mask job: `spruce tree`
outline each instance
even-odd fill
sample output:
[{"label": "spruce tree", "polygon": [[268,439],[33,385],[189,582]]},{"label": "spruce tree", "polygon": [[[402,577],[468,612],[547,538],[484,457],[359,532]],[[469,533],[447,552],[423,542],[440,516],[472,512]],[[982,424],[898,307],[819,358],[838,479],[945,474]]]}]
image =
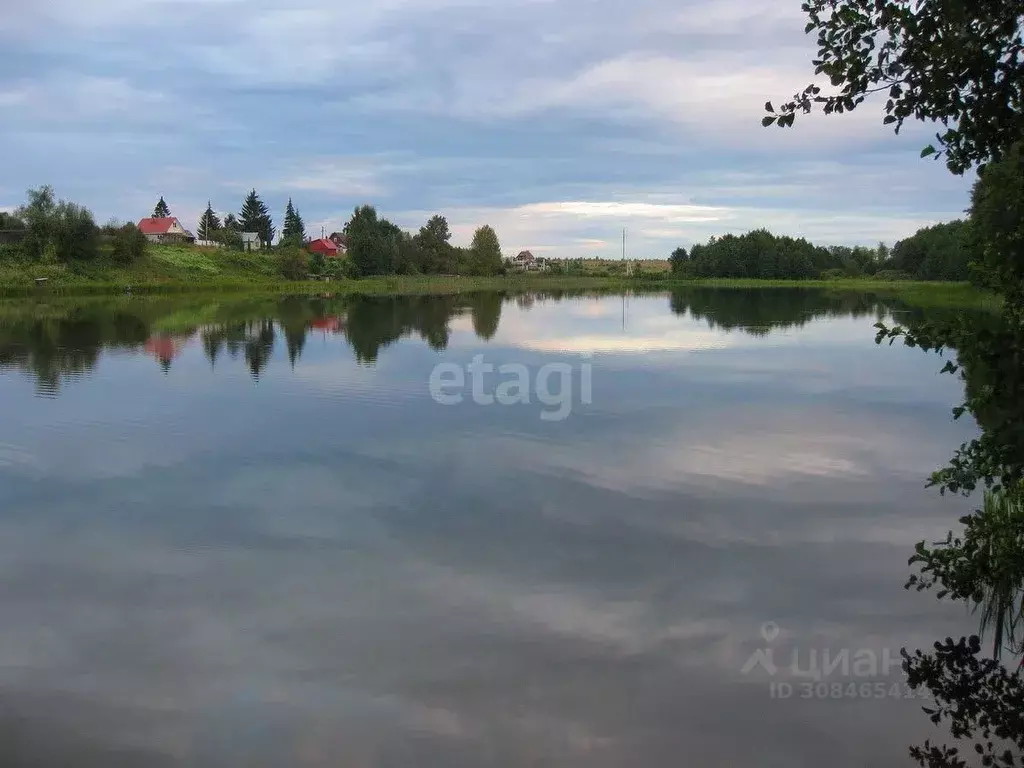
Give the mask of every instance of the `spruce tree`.
[{"label": "spruce tree", "polygon": [[303,221],[300,214],[294,206],[290,197],[285,212],[284,226],[282,230],[282,243],[286,242],[293,245],[303,245],[306,235]]},{"label": "spruce tree", "polygon": [[208,241],[215,239],[215,233],[219,231],[222,227],[221,221],[212,208],[212,204],[208,200],[208,207],[200,219],[198,225],[198,231],[199,239]]},{"label": "spruce tree", "polygon": [[171,216],[170,210],[163,197],[161,196],[153,211],[153,218],[166,218]]},{"label": "spruce tree", "polygon": [[236,232],[241,232],[241,225],[233,213],[228,213],[223,220],[223,229]]},{"label": "spruce tree", "polygon": [[268,207],[259,197],[254,188],[246,198],[239,216],[242,232],[254,232],[258,234],[265,247],[269,247],[273,240],[275,230]]}]

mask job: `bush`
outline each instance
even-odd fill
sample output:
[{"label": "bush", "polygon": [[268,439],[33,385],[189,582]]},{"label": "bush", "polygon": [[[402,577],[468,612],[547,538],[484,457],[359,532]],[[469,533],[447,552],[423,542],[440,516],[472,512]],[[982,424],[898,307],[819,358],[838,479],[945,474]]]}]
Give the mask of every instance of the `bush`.
[{"label": "bush", "polygon": [[326,271],[327,268],[324,254],[320,252],[316,252],[309,257],[309,272],[315,275],[323,275]]},{"label": "bush", "polygon": [[832,269],[827,269],[821,272],[820,279],[825,280],[834,280],[841,279],[847,276],[845,271],[840,268],[830,268]]},{"label": "bush", "polygon": [[111,248],[111,260],[120,265],[130,265],[139,259],[145,254],[147,239],[135,224],[129,223],[119,226],[113,223],[104,227],[103,233]]},{"label": "bush", "polygon": [[278,259],[279,269],[282,276],[289,280],[306,280],[309,274],[309,262],[307,253],[303,249],[293,248],[284,250],[279,253]]},{"label": "bush", "polygon": [[243,251],[243,243],[242,236],[240,232],[230,228],[224,228],[214,233],[212,239],[222,244],[227,248],[239,251]]},{"label": "bush", "polygon": [[66,262],[80,260],[94,260],[99,253],[100,231],[93,219],[91,212],[87,209],[74,203],[62,201],[58,204],[54,224],[53,241],[58,259]]}]

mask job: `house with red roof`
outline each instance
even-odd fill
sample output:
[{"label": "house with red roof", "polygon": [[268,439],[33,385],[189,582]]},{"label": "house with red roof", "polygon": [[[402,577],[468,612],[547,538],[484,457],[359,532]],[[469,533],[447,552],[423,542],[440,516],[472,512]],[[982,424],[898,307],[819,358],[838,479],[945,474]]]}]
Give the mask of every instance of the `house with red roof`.
[{"label": "house with red roof", "polygon": [[195,236],[181,225],[177,217],[148,217],[140,220],[138,227],[150,242],[165,243],[186,242],[195,243]]},{"label": "house with red roof", "polygon": [[310,252],[323,254],[326,258],[337,258],[341,255],[337,244],[329,238],[319,238],[308,243],[307,247]]}]

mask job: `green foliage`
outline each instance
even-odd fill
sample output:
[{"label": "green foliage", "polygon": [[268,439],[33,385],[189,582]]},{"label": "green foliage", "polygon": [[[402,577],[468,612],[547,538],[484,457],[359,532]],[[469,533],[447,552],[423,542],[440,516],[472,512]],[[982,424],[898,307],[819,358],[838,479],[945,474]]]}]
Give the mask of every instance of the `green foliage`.
[{"label": "green foliage", "polygon": [[889,269],[883,269],[876,272],[875,271],[874,278],[881,281],[908,281],[914,279],[912,275],[901,270]]},{"label": "green foliage", "polygon": [[1024,305],[1024,142],[1013,146],[1002,161],[991,164],[982,171],[972,190],[971,203],[971,221],[982,274],[984,281],[1004,292],[1013,304]]},{"label": "green foliage", "polygon": [[278,262],[281,275],[289,280],[297,281],[306,279],[310,272],[310,266],[307,252],[301,248],[292,247],[279,250],[278,255]]},{"label": "green foliage", "polygon": [[222,223],[212,208],[212,204],[209,200],[207,208],[200,218],[197,229],[198,239],[208,241],[213,241],[217,239],[217,234],[222,228]]},{"label": "green foliage", "polygon": [[971,275],[970,264],[975,258],[970,222],[958,220],[921,229],[910,238],[899,241],[893,248],[890,257],[884,268],[905,272],[917,279],[957,281],[968,280]]},{"label": "green foliage", "polygon": [[223,229],[240,233],[242,230],[242,226],[233,213],[228,213],[223,220]]},{"label": "green foliage", "polygon": [[286,208],[284,224],[282,231],[282,245],[286,245],[294,247],[299,247],[306,241],[306,233],[303,220],[299,212],[294,206],[291,198],[289,198]]},{"label": "green foliage", "polygon": [[798,112],[808,113],[818,104],[826,114],[852,111],[873,93],[887,93],[884,124],[893,125],[897,133],[908,118],[941,122],[945,129],[935,137],[940,149],[930,145],[922,151],[922,157],[944,155],[950,171],[960,174],[977,164],[1000,158],[1024,133],[1024,48],[1021,36],[1021,6],[1019,0],[988,0],[979,3],[960,0],[807,0],[802,7],[808,18],[806,32],[817,32],[818,56],[813,62],[816,72],[828,78],[836,91],[827,95],[814,83],[798,93],[776,113],[769,101],[763,125],[792,126]]},{"label": "green foliage", "polygon": [[154,218],[166,218],[172,216],[169,208],[163,197],[161,195],[154,209],[152,216]]},{"label": "green foliage", "polygon": [[684,274],[690,258],[690,256],[686,249],[682,247],[677,247],[672,253],[669,258],[672,273],[678,275]]},{"label": "green foliage", "polygon": [[241,231],[258,233],[265,247],[269,247],[273,240],[275,232],[268,206],[260,199],[254,188],[246,198],[238,218]]},{"label": "green foliage", "polygon": [[91,212],[86,208],[65,200],[56,201],[51,187],[45,186],[40,188],[29,190],[27,203],[16,211],[16,217],[26,223],[28,234],[22,244],[23,251],[28,258],[36,260],[69,262],[94,259],[99,255],[100,231],[93,219]]},{"label": "green foliage", "polygon": [[804,279],[816,276],[820,271],[833,265],[831,257],[826,249],[817,248],[802,238],[798,240],[788,237],[778,237],[762,229],[739,236],[729,235],[719,238],[713,238],[705,245],[697,244],[691,250],[689,256],[689,267],[696,278],[724,277],[729,278]]},{"label": "green foliage", "polygon": [[225,226],[220,230],[213,233],[213,240],[234,251],[242,251],[244,246],[241,231],[234,226],[230,227]]},{"label": "green foliage", "polygon": [[959,537],[949,532],[946,540],[930,546],[923,541],[918,544],[909,564],[919,564],[919,574],[912,574],[906,586],[921,591],[938,587],[937,595],[940,599],[947,596],[972,603],[982,612],[981,633],[993,629],[993,658],[999,658],[1004,648],[1017,656],[1024,651],[1024,580],[1024,507],[1017,493],[985,491],[983,508],[959,520],[965,529]]},{"label": "green foliage", "polygon": [[469,274],[489,276],[497,274],[502,265],[502,257],[500,245],[496,232],[491,226],[483,225],[475,231],[470,248],[470,269]]},{"label": "green foliage", "polygon": [[309,255],[308,265],[310,273],[316,275],[324,275],[327,271],[326,259],[323,253],[319,252]]},{"label": "green foliage", "polygon": [[371,206],[365,205],[355,209],[353,215],[345,225],[344,232],[349,241],[348,251],[354,275],[360,277],[372,275],[395,274],[401,271],[409,271],[402,266],[403,255],[407,257],[413,253],[405,242],[405,235],[401,229],[386,219],[378,218],[376,210]]},{"label": "green foliage", "polygon": [[148,242],[145,236],[134,223],[127,223],[120,225],[112,224],[104,228],[104,234],[110,246],[110,257],[113,262],[120,265],[131,265],[145,255]]},{"label": "green foliage", "polygon": [[831,268],[823,271],[819,277],[823,280],[835,280],[844,278],[846,276],[844,270],[840,268]]},{"label": "green foliage", "polygon": [[446,218],[440,215],[433,215],[419,231],[416,236],[417,246],[421,254],[422,262],[422,272],[428,274],[454,274],[456,270],[455,252],[450,243],[451,234]]}]

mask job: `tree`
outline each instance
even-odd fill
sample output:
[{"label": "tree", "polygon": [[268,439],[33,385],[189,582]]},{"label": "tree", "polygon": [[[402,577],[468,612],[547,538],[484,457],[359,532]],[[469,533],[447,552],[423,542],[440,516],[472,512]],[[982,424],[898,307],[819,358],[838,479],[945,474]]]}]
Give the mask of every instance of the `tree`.
[{"label": "tree", "polygon": [[222,227],[222,223],[212,208],[212,204],[209,200],[207,208],[200,218],[198,225],[198,235],[200,240],[211,241],[216,239],[216,234]]},{"label": "tree", "polygon": [[489,276],[497,274],[502,266],[502,257],[500,245],[497,235],[494,229],[486,224],[475,230],[470,249],[471,254],[470,265],[473,274]]},{"label": "tree", "polygon": [[294,246],[300,246],[305,242],[306,234],[303,219],[297,210],[293,205],[291,198],[289,198],[286,209],[282,234],[282,244],[287,243]]},{"label": "tree", "polygon": [[972,242],[975,248],[986,280],[1005,294],[1010,304],[1017,306],[1024,305],[1024,141],[1010,148],[1001,162],[994,163],[983,170],[972,189],[971,202]]},{"label": "tree", "polygon": [[242,231],[258,233],[265,247],[269,247],[273,240],[275,232],[268,206],[262,201],[253,188],[244,201],[242,209],[238,217]]},{"label": "tree", "polygon": [[296,281],[306,279],[309,273],[309,266],[308,255],[305,250],[300,247],[289,247],[280,251],[278,258],[280,272],[286,279]]},{"label": "tree", "polygon": [[170,217],[171,213],[169,208],[163,197],[161,196],[153,211],[153,218],[165,218]]},{"label": "tree", "polygon": [[130,265],[136,261],[144,255],[148,241],[140,229],[133,223],[119,224],[112,222],[104,228],[105,239],[109,242],[111,259],[116,263],[123,265]]},{"label": "tree", "polygon": [[223,220],[223,229],[235,232],[241,232],[242,228],[241,224],[233,213],[228,213]]},{"label": "tree", "polygon": [[[1021,38],[1022,7],[1019,0],[808,0],[802,5],[810,20],[805,31],[818,30],[817,73],[827,75],[838,92],[823,96],[819,86],[810,85],[777,113],[769,101],[763,125],[792,126],[798,111],[807,114],[817,103],[826,113],[852,111],[873,93],[887,91],[884,123],[900,129],[907,118],[942,122],[946,130],[935,135],[940,148],[925,146],[921,157],[945,155],[948,170],[958,174],[978,165],[979,179],[972,197],[971,238],[982,255],[984,278],[1004,295],[997,318],[983,320],[962,315],[949,322],[919,324],[909,329],[878,325],[878,342],[900,338],[910,346],[957,355],[942,369],[965,379],[966,399],[953,415],[973,414],[982,435],[960,447],[947,467],[934,472],[931,484],[952,492],[969,492],[983,484],[992,493],[1006,492],[1018,510],[1024,467],[1024,290],[1021,279],[1024,184],[1017,145],[1024,133],[1024,49]],[[927,710],[935,724],[948,720],[953,738],[973,741],[981,765],[1018,765],[1024,742],[1022,677],[1019,671],[1010,673],[995,659],[977,659],[982,647],[978,637],[934,643],[934,653],[904,653],[904,668],[911,688],[928,687],[937,707]],[[934,572],[940,593],[978,604],[1015,604],[1024,589],[1024,570],[1006,567],[1004,547],[989,544],[1013,539],[1012,522],[991,518],[983,508],[980,519],[963,518],[964,525],[985,527],[985,536],[951,537],[938,555],[921,543],[915,562],[944,565]],[[919,764],[933,768],[958,768],[968,765],[958,749],[927,743],[910,751]],[[966,573],[974,582],[957,581]]]},{"label": "tree", "polygon": [[72,202],[55,199],[53,187],[45,186],[40,188],[28,190],[28,202],[16,211],[15,216],[25,223],[29,233],[23,244],[26,256],[33,259],[51,259],[66,262],[96,259],[99,253],[100,232],[89,210]]},{"label": "tree", "polygon": [[826,114],[852,111],[875,93],[886,92],[884,124],[894,126],[897,134],[908,118],[941,122],[945,130],[935,135],[940,149],[930,145],[922,151],[922,156],[945,156],[948,168],[956,174],[1001,157],[1024,133],[1024,51],[1021,34],[1021,0],[807,0],[802,6],[808,17],[805,32],[817,31],[818,56],[814,60],[815,72],[829,78],[836,91],[825,94],[817,84],[810,84],[777,112],[768,101],[763,125],[792,126],[798,112],[809,113],[818,104]]},{"label": "tree", "polygon": [[355,209],[352,216],[344,227],[344,234],[348,237],[349,243],[348,251],[357,275],[362,276],[382,273],[383,261],[379,246],[379,222],[376,209],[368,205],[363,205]]},{"label": "tree", "polygon": [[419,248],[423,257],[423,273],[450,274],[454,272],[455,265],[454,260],[455,254],[449,242],[451,235],[446,218],[440,215],[435,215],[421,228],[417,236]]},{"label": "tree", "polygon": [[689,256],[685,248],[681,247],[676,247],[670,256],[669,260],[671,267],[672,274],[678,274],[683,272],[687,263]]}]

